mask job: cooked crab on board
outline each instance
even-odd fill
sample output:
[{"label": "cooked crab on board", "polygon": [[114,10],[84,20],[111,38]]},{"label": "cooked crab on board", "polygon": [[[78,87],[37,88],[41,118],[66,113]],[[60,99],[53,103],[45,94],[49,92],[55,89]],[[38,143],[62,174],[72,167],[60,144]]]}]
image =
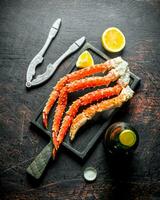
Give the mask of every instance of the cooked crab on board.
[{"label": "cooked crab on board", "polygon": [[[134,92],[132,90],[129,86],[130,77],[130,73],[128,63],[121,58],[122,57],[119,57],[109,60],[104,63],[99,64],[76,71],[69,74],[60,79],[56,85],[53,89],[47,102],[43,110],[43,124],[45,128],[47,128],[48,120],[48,115],[57,99],[57,104],[55,112],[53,119],[52,128],[52,139],[54,146],[53,151],[53,155],[55,156],[70,127],[70,139],[73,140],[77,132],[87,121],[92,119],[95,114],[100,112],[114,108],[119,107],[125,102],[132,98]],[[67,111],[66,110],[68,98],[69,93],[72,93],[77,91],[86,89],[87,88],[94,88],[95,90],[87,93],[77,99],[72,103]],[[78,113],[79,109],[84,106],[89,106],[80,113]],[[103,76],[92,76],[100,72],[103,73]],[[98,86],[104,86],[104,88],[96,88]],[[115,83],[112,86],[111,83]]]}]

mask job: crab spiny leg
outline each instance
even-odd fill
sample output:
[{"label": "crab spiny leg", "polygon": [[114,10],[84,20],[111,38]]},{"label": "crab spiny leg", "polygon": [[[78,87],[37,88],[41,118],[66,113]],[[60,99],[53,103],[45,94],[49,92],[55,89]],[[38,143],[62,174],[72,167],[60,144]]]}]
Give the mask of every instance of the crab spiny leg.
[{"label": "crab spiny leg", "polygon": [[115,69],[110,70],[108,74],[106,76],[102,77],[91,77],[78,80],[75,81],[66,85],[68,87],[68,91],[69,93],[74,92],[79,90],[88,88],[93,87],[105,85],[106,87],[112,82],[116,81],[119,77],[124,76],[126,72],[128,69],[128,63],[124,61],[125,62],[120,63]]},{"label": "crab spiny leg", "polygon": [[134,93],[128,85],[127,87],[123,89],[119,96],[116,97],[111,99],[105,100],[101,102],[94,105],[92,105],[88,108],[82,111],[82,113],[78,114],[74,120],[73,121],[70,130],[70,139],[72,140],[74,139],[77,132],[86,122],[94,117],[96,113],[100,112],[114,108],[119,107],[125,102],[129,100],[133,95]]},{"label": "crab spiny leg", "polygon": [[53,143],[56,149],[57,149],[58,144],[57,139],[57,134],[59,130],[60,125],[62,117],[63,117],[63,114],[65,110],[67,103],[67,89],[65,86],[61,91],[58,101],[58,105],[57,105],[55,113],[53,122],[52,127],[52,137]]},{"label": "crab spiny leg", "polygon": [[55,87],[51,93],[49,98],[43,110],[43,123],[44,127],[47,127],[48,121],[48,115],[52,107],[57,99],[59,95],[59,91],[64,87],[68,80],[68,77],[66,76],[62,78],[61,78],[59,82],[57,83]]}]

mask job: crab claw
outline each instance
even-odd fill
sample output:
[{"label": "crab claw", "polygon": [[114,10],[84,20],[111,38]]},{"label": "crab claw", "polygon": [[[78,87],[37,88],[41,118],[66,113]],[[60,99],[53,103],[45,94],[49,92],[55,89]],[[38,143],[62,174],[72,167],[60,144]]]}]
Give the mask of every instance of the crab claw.
[{"label": "crab claw", "polygon": [[52,154],[54,160],[56,156],[56,152],[57,152],[55,148],[53,148]]},{"label": "crab claw", "polygon": [[54,131],[52,133],[52,138],[55,149],[58,150],[59,146],[59,142],[57,141],[57,137]]}]

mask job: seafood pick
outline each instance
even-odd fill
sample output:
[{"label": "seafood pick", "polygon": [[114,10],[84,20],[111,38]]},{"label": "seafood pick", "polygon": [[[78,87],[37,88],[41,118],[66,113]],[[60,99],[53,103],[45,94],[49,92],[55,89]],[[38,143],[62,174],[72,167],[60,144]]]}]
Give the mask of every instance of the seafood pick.
[{"label": "seafood pick", "polygon": [[[128,63],[121,58],[122,57],[118,57],[113,59],[109,60],[104,63],[98,64],[91,67],[86,68],[76,71],[61,78],[53,89],[43,111],[43,121],[44,127],[47,127],[48,119],[48,115],[52,107],[58,98],[55,114],[53,119],[52,130],[52,138],[54,146],[53,151],[53,155],[55,156],[70,127],[70,137],[72,141],[80,127],[83,125],[94,116],[97,112],[101,112],[112,108],[119,107],[133,96],[133,92],[128,85],[130,78],[130,74],[129,70]],[[97,89],[84,95],[80,97],[72,103],[67,112],[65,113],[68,98],[68,94],[76,91],[83,90],[87,88],[94,88],[98,86],[104,86],[104,89]],[[79,108],[83,106],[90,106],[81,112],[83,113],[78,114]],[[96,76],[88,77],[97,73],[101,72],[105,75],[101,76]],[[115,82],[113,86],[109,86],[111,82]],[[91,105],[93,103],[97,103],[95,102],[99,101],[97,104]],[[63,119],[64,113],[65,115]]]}]

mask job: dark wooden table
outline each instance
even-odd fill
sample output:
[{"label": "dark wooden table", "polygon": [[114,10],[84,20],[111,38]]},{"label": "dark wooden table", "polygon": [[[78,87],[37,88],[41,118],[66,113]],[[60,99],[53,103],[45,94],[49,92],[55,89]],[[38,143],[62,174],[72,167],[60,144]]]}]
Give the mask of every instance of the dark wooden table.
[{"label": "dark wooden table", "polygon": [[[127,0],[119,0],[115,1],[111,0],[103,1],[90,0],[84,1],[76,0],[72,1],[58,0],[60,1],[44,0],[35,1],[17,0],[1,0],[0,3],[0,144],[0,199],[22,199],[37,200],[35,199],[76,200],[113,199],[160,200],[160,194],[160,88],[160,0],[139,0],[135,1]],[[27,68],[30,61],[42,46],[46,38],[52,23],[58,17],[62,17],[62,26],[60,32],[50,47],[45,57],[44,64],[37,70],[39,74],[44,71],[47,64],[56,60],[66,49],[71,43],[83,35],[87,37],[87,41],[101,50],[105,52],[101,46],[100,38],[102,33],[107,27],[116,26],[120,28],[125,34],[127,43],[122,55],[129,63],[132,71],[142,78],[141,85],[127,107],[122,108],[113,121],[125,121],[130,123],[138,130],[140,137],[140,144],[131,161],[123,166],[121,162],[110,165],[107,158],[101,140],[98,144],[95,149],[85,163],[79,163],[74,157],[64,150],[60,152],[59,157],[56,162],[51,162],[44,175],[38,182],[34,180],[26,174],[26,168],[34,158],[48,142],[44,137],[37,132],[32,130],[29,125],[31,120],[41,104],[50,93],[51,89],[59,78],[64,75],[68,68],[73,57],[67,60],[65,64],[65,70],[60,68],[49,82],[41,87],[28,91],[25,89],[25,77]],[[85,182],[82,175],[85,167],[94,166],[98,172],[97,180],[93,183],[89,184]]]}]

